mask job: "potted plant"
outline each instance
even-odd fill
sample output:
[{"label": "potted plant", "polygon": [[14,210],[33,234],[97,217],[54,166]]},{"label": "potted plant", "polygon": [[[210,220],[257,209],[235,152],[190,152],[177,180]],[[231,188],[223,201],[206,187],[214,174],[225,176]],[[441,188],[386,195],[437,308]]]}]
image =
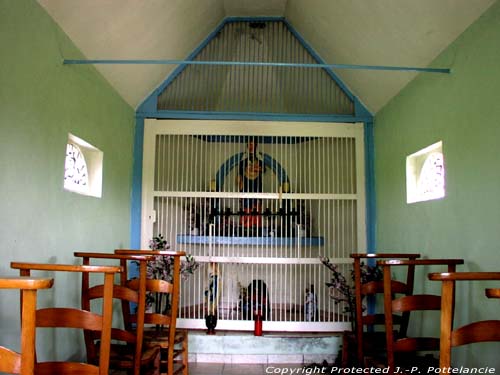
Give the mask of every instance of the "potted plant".
[{"label": "potted plant", "polygon": [[[330,296],[335,302],[335,304],[344,304],[344,313],[348,314],[350,319],[352,330],[355,331],[356,313],[356,303],[354,281],[354,270],[351,270],[350,281],[339,270],[338,265],[332,264],[328,258],[325,257],[320,260],[326,267],[332,271],[331,280],[325,284],[330,288]],[[382,270],[377,266],[374,267],[361,263],[361,280],[362,284],[372,281],[379,281],[383,279]],[[363,304],[362,308],[363,312],[366,308]]]},{"label": "potted plant", "polygon": [[[147,263],[147,279],[159,279],[171,282],[173,278],[173,257],[164,255],[155,256],[154,260]],[[147,309],[154,309],[157,314],[168,310],[170,306],[168,299],[162,300],[162,294],[148,293],[146,297],[146,301]],[[185,256],[185,260],[181,262],[180,274],[181,278],[185,279],[196,271],[199,266],[194,257],[189,254]],[[170,249],[170,245],[161,234],[159,234],[150,240],[149,247],[152,250],[165,251]]]}]

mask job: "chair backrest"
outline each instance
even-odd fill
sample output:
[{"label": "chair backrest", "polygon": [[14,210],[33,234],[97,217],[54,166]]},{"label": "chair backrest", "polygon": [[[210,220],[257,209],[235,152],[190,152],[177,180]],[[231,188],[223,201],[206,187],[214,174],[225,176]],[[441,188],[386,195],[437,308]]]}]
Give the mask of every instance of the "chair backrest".
[{"label": "chair backrest", "polygon": [[20,353],[15,352],[5,347],[0,346],[0,373],[18,374],[25,375],[34,375],[35,351],[35,341],[36,331],[35,326],[36,316],[35,314],[36,310],[37,290],[51,288],[53,284],[53,279],[49,278],[13,277],[0,277],[0,289],[19,289],[21,293],[21,348]]},{"label": "chair backrest", "polygon": [[[131,345],[135,348],[133,358],[133,364],[134,374],[140,374],[143,345],[145,300],[146,263],[154,257],[149,256],[119,255],[111,253],[75,252],[74,257],[81,257],[84,265],[90,265],[91,259],[108,260],[116,260],[120,262],[120,284],[114,284],[112,293],[113,298],[121,301],[122,311],[125,329],[114,327],[112,329],[112,339],[124,342]],[[82,308],[90,310],[92,300],[98,300],[103,298],[103,285],[101,284],[90,286],[90,278],[86,277],[82,279]],[[137,289],[132,289],[126,285],[127,279],[127,261],[138,261],[140,270]],[[87,330],[85,333],[85,340],[89,362],[97,362],[97,337],[93,331]],[[136,304],[135,314],[130,307],[131,303]],[[136,323],[136,329],[132,331],[132,323]]]},{"label": "chair backrest", "polygon": [[435,310],[440,310],[441,306],[441,296],[437,295],[423,294],[413,294],[400,297],[394,299],[394,292],[391,273],[391,267],[400,266],[412,267],[419,266],[434,266],[436,265],[447,266],[447,272],[454,272],[457,265],[465,263],[463,259],[429,259],[407,260],[392,260],[380,260],[376,263],[383,268],[384,284],[384,307],[386,334],[387,356],[387,363],[392,374],[395,368],[395,352],[411,352],[435,350],[439,350],[439,339],[432,337],[409,337],[405,336],[394,337],[393,328],[393,314],[403,313],[404,314],[414,311]]},{"label": "chair backrest", "polygon": [[76,328],[86,330],[92,330],[100,333],[101,344],[100,351],[100,360],[98,365],[73,362],[43,362],[35,364],[35,372],[42,375],[59,373],[70,374],[78,374],[107,375],[109,367],[109,354],[111,341],[112,299],[113,279],[115,274],[121,271],[121,267],[103,266],[91,266],[33,263],[11,262],[11,268],[20,270],[21,276],[30,276],[33,270],[51,272],[76,272],[85,275],[92,273],[99,273],[104,274],[103,292],[104,296],[101,314],[99,314],[77,308],[55,307],[36,310],[36,327],[55,328]]},{"label": "chair backrest", "polygon": [[[451,348],[454,347],[479,342],[500,341],[500,320],[487,320],[477,321],[458,328],[453,329],[453,320],[455,300],[455,285],[457,281],[469,281],[492,280],[500,281],[500,272],[451,272],[449,273],[432,273],[428,275],[430,280],[442,282],[440,345],[440,368],[449,368],[451,365]],[[500,298],[500,288],[490,288],[485,290],[486,297],[491,298]]]},{"label": "chair backrest", "polygon": [[[153,293],[164,294],[169,298],[170,308],[166,311],[154,312],[145,314],[144,320],[146,324],[165,326],[169,326],[168,335],[168,361],[169,374],[173,368],[174,346],[176,335],[176,322],[178,311],[180,283],[180,269],[181,257],[185,256],[185,252],[181,251],[176,252],[172,251],[142,250],[117,249],[114,253],[124,255],[151,255],[156,257],[163,256],[172,257],[172,263],[173,267],[172,280],[169,282],[164,280],[150,279],[146,280],[146,290]],[[139,286],[137,280],[131,280],[128,285],[135,289]]]},{"label": "chair backrest", "polygon": [[[383,294],[383,281],[370,281],[363,284],[362,275],[362,264],[363,260],[392,259],[405,259],[414,260],[420,257],[420,254],[412,253],[375,253],[371,254],[361,253],[354,253],[350,255],[353,260],[356,310],[355,315],[356,323],[355,327],[356,331],[357,355],[358,364],[363,364],[364,358],[364,327],[378,324],[385,325],[385,315],[380,313],[369,314],[363,315],[362,302],[364,296],[373,296],[377,294]],[[409,267],[407,273],[407,278],[405,283],[393,281],[393,286],[395,291],[409,295],[413,292],[414,268]],[[408,314],[405,314],[400,321],[400,334],[405,334],[408,322]]]},{"label": "chair backrest", "polygon": [[[171,296],[169,314],[165,314],[147,313],[145,318],[146,324],[152,324],[167,325],[175,327],[178,309],[179,294],[180,286],[180,269],[181,257],[185,256],[185,252],[181,251],[137,250],[123,249],[117,249],[114,253],[122,255],[148,255],[156,257],[161,256],[172,257],[173,263],[172,281],[149,279],[146,282],[146,291],[154,293],[163,293]],[[131,287],[137,288],[138,284],[135,280],[131,280],[130,283]],[[170,323],[165,323],[167,321]]]}]

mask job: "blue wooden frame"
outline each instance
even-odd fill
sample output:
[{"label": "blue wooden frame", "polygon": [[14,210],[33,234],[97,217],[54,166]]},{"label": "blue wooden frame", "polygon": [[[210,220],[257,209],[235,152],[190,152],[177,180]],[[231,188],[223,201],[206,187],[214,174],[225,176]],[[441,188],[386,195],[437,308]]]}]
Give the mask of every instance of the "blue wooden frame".
[{"label": "blue wooden frame", "polygon": [[[375,220],[376,216],[374,174],[374,151],[373,128],[374,118],[372,114],[357,96],[353,94],[331,68],[323,68],[354,103],[355,115],[329,115],[289,114],[238,112],[214,112],[157,110],[157,97],[188,65],[181,64],[139,105],[136,111],[136,121],[131,211],[131,248],[140,248],[141,224],[142,180],[143,139],[144,131],[144,118],[164,119],[237,120],[284,121],[317,122],[364,123],[365,137],[366,207],[367,250],[372,253],[375,248]],[[227,23],[250,21],[256,22],[273,21],[282,21],[288,29],[319,64],[326,64],[319,55],[284,17],[228,17],[221,22],[207,37],[185,60],[193,60],[200,52],[221,30]]]}]

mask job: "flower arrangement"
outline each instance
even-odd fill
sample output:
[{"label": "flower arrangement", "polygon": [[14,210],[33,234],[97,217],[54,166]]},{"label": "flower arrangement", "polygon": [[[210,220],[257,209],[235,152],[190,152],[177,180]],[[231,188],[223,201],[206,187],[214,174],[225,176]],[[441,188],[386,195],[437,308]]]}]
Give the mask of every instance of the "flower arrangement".
[{"label": "flower arrangement", "polygon": [[[338,265],[332,264],[329,259],[325,257],[320,260],[326,267],[332,271],[331,281],[325,284],[330,288],[330,295],[337,305],[340,303],[344,304],[344,313],[349,314],[351,323],[354,331],[356,307],[354,280],[354,270],[351,270],[351,275],[350,282],[339,270]],[[361,284],[371,281],[379,281],[383,279],[382,270],[377,266],[374,267],[361,263]],[[366,307],[362,305],[362,310],[364,311]]]}]

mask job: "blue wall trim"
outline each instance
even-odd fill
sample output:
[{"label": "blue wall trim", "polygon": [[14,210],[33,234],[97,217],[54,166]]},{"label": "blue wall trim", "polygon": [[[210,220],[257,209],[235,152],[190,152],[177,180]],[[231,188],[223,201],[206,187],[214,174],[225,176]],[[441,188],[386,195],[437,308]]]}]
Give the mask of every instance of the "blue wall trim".
[{"label": "blue wall trim", "polygon": [[331,115],[290,114],[268,113],[246,112],[215,112],[193,111],[165,111],[139,112],[136,114],[146,118],[179,119],[194,119],[217,120],[232,120],[277,121],[283,121],[322,122],[332,122],[351,123],[372,121],[372,116]]},{"label": "blue wall trim", "polygon": [[[285,20],[284,22],[287,27],[292,34],[299,40],[302,45],[313,57],[319,64],[324,64],[324,61],[315,50],[311,47],[297,30],[293,27],[289,21]],[[338,76],[330,69],[324,69],[330,76],[342,89],[348,97],[352,100],[354,100],[354,96],[351,92]]]},{"label": "blue wall trim", "polygon": [[[257,22],[272,21],[282,21],[293,35],[297,38],[304,48],[311,54],[318,64],[326,64],[319,55],[306,41],[284,17],[228,17],[223,20],[216,28],[213,32],[208,35],[204,40],[185,60],[192,61],[200,52],[220,31],[227,23],[236,22],[248,22],[253,21]],[[188,66],[185,63],[177,67],[162,84],[155,89],[141,104],[137,109],[137,113],[150,113],[156,111],[157,96]],[[366,117],[366,115],[373,117],[371,113],[332,70],[331,68],[323,68],[345,93],[355,104],[355,115],[358,117]]]},{"label": "blue wall trim", "polygon": [[373,121],[369,122],[365,122],[364,127],[365,155],[365,161],[366,209],[367,246],[367,253],[376,253],[376,200],[374,164],[375,155],[374,144],[374,126]]},{"label": "blue wall trim", "polygon": [[224,20],[224,23],[239,22],[273,22],[281,21],[285,22],[286,21],[285,17],[279,16],[271,16],[263,17],[265,16],[257,17],[241,17],[234,16],[230,17],[226,17]]},{"label": "blue wall trim", "polygon": [[131,235],[130,240],[130,245],[132,249],[140,249],[141,243],[140,244],[141,232],[141,216],[142,194],[142,174],[143,152],[144,126],[144,118],[140,117],[136,117],[136,122],[134,142],[133,161],[132,187],[131,198],[131,226],[130,231]]},{"label": "blue wall trim", "polygon": [[[138,112],[156,110],[157,97],[164,89],[167,86],[188,66],[184,64],[177,67],[167,78],[167,79],[150,94],[137,109]],[[225,19],[216,27],[214,31],[209,34],[198,47],[197,46],[185,60],[193,60],[200,52],[220,31],[226,24],[227,20]],[[154,108],[151,108],[151,102],[154,102]]]},{"label": "blue wall trim", "polygon": [[[325,72],[327,72],[334,81],[341,87],[344,92],[350,99],[354,101],[355,105],[355,115],[357,116],[359,112],[358,111],[372,115],[371,113],[359,100],[336,74],[333,70],[329,68],[324,68]],[[313,57],[317,62],[321,64],[325,64],[324,60],[318,54],[302,36],[302,35],[298,33],[296,29],[291,25],[289,21],[285,20],[284,21],[291,33],[300,41],[303,46]]]}]

